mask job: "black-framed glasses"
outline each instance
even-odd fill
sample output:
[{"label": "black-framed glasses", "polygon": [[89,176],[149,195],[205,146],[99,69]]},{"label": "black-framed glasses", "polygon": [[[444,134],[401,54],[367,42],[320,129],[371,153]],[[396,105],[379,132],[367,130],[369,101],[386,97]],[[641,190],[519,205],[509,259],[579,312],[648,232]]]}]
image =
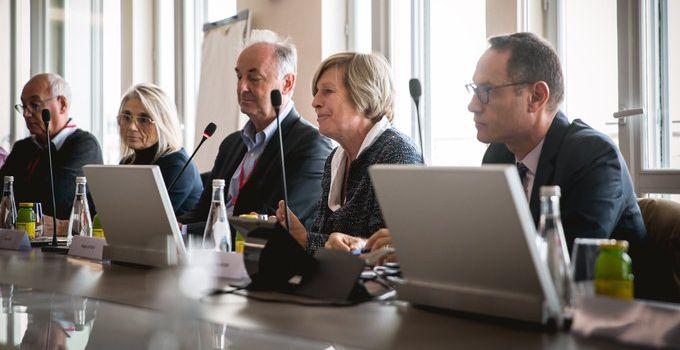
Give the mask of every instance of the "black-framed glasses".
[{"label": "black-framed glasses", "polygon": [[43,100],[35,101],[31,102],[26,105],[20,104],[15,104],[14,107],[17,112],[23,116],[27,113],[32,114],[40,111],[43,106],[49,101],[54,99],[59,96],[53,96]]},{"label": "black-framed glasses", "polygon": [[134,123],[140,128],[147,128],[154,124],[154,120],[149,117],[143,116],[135,116],[131,114],[124,113],[117,116],[117,121],[119,126],[128,126]]},{"label": "black-framed glasses", "polygon": [[508,87],[528,84],[532,84],[534,82],[524,81],[525,82],[520,82],[504,84],[500,85],[478,85],[474,83],[466,84],[467,91],[471,94],[475,94],[479,101],[483,104],[488,104],[490,96],[491,91],[496,89]]}]

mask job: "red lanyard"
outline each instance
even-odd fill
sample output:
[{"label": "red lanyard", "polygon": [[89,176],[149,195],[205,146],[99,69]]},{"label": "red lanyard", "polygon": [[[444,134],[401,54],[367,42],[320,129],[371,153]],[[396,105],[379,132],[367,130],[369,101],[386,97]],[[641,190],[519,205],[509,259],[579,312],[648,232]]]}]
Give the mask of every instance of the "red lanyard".
[{"label": "red lanyard", "polygon": [[241,169],[239,175],[239,187],[237,192],[235,196],[232,201],[232,207],[236,207],[236,202],[239,196],[242,189],[249,180],[252,175],[254,172],[259,162],[259,157],[255,162],[251,170],[250,175],[249,173],[246,179],[245,174],[245,163],[242,164]]}]

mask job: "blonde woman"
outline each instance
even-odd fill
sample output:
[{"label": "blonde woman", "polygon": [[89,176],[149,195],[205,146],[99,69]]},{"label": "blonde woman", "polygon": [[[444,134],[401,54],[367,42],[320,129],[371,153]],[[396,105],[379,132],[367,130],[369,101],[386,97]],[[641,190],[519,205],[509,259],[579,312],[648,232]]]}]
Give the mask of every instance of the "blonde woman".
[{"label": "blonde woman", "polygon": [[[160,167],[166,186],[170,184],[188,159],[188,155],[182,147],[182,140],[176,108],[163,91],[158,87],[152,84],[139,84],[130,88],[125,94],[122,100],[117,119],[119,128],[121,143],[122,164],[147,165],[154,164]],[[176,215],[180,215],[193,208],[200,196],[203,188],[198,169],[192,162],[178,180],[173,189],[168,192]]]},{"label": "blonde woman", "polygon": [[[334,150],[327,159],[322,179],[322,192],[318,214],[309,233],[294,214],[289,215],[292,228],[289,230],[298,243],[312,253],[322,247],[347,251],[359,248],[377,231],[386,227],[368,172],[369,165],[378,164],[422,164],[422,158],[410,139],[392,126],[394,93],[389,65],[383,56],[348,52],[333,55],[322,62],[313,79],[312,90],[314,98],[312,104],[316,112],[320,133],[338,142],[339,147]],[[276,212],[279,222],[285,226],[283,201]]]}]

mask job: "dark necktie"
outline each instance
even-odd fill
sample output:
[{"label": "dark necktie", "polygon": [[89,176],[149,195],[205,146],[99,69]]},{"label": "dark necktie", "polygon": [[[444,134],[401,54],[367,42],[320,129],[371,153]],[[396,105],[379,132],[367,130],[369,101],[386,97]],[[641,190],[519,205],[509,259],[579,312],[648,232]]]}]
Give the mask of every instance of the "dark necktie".
[{"label": "dark necktie", "polygon": [[527,174],[529,170],[523,163],[517,161],[516,165],[519,176],[524,190],[525,194],[527,193],[527,188],[526,190],[527,184]]}]

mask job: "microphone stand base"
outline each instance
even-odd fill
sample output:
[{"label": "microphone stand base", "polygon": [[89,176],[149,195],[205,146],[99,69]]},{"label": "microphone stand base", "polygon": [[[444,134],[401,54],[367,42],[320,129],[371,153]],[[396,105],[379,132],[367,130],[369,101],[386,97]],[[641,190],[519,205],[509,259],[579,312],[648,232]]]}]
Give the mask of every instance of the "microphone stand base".
[{"label": "microphone stand base", "polygon": [[70,248],[71,247],[63,246],[54,246],[50,245],[41,247],[41,252],[47,252],[61,254],[67,254]]}]

